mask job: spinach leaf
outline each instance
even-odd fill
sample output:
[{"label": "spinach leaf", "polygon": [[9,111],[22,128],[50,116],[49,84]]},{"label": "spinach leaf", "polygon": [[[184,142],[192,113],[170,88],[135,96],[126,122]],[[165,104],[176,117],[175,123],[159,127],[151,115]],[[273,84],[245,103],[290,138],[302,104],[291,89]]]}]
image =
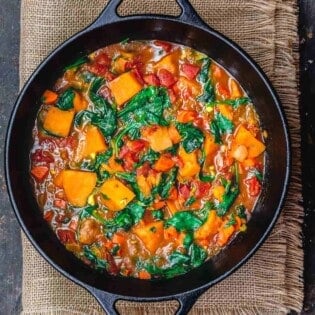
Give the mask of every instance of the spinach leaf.
[{"label": "spinach leaf", "polygon": [[191,206],[196,200],[196,197],[192,196],[191,196],[185,201],[184,206],[187,207]]},{"label": "spinach leaf", "polygon": [[155,163],[155,161],[157,161],[160,156],[160,153],[156,152],[150,148],[149,149],[149,150],[141,156],[140,161],[139,160],[138,165],[141,165],[146,162],[149,162],[151,165]]},{"label": "spinach leaf", "polygon": [[69,88],[63,92],[60,96],[56,105],[59,109],[64,110],[68,110],[72,108],[73,108],[73,102],[75,95],[74,90],[71,88]]},{"label": "spinach leaf", "polygon": [[254,168],[250,169],[249,173],[257,178],[260,183],[263,181],[263,175],[257,168]]},{"label": "spinach leaf", "polygon": [[202,65],[201,70],[198,76],[198,80],[203,84],[203,93],[198,97],[198,101],[205,103],[213,102],[215,99],[214,87],[213,86],[210,77],[210,71],[211,59],[209,58],[204,58],[203,61]]},{"label": "spinach leaf", "polygon": [[128,131],[129,136],[134,140],[140,133],[139,128],[148,125],[154,125],[156,124],[166,126],[169,124],[165,119],[163,114],[165,109],[170,107],[170,100],[167,91],[164,87],[149,86],[142,90],[132,98],[118,114],[118,118],[122,120],[125,124],[126,128],[133,126]]},{"label": "spinach leaf", "polygon": [[102,164],[106,163],[110,158],[112,155],[112,150],[110,147],[106,152],[100,153],[97,154],[95,158],[92,162],[88,161],[83,161],[83,162],[79,168],[84,169],[92,171],[97,173],[98,180],[98,184],[108,178],[110,174],[106,171],[101,169]]},{"label": "spinach leaf", "polygon": [[80,125],[84,121],[90,121],[91,125],[97,126],[105,137],[109,138],[113,135],[117,128],[117,123],[116,110],[103,98],[97,93],[104,81],[104,79],[99,77],[95,77],[91,82],[89,94],[90,99],[94,106],[92,111],[88,110],[82,111],[76,115],[75,122],[76,125]]},{"label": "spinach leaf", "polygon": [[187,249],[189,248],[193,241],[193,233],[187,233],[184,238],[183,243],[184,247]]},{"label": "spinach leaf", "polygon": [[230,120],[220,113],[216,112],[213,120],[210,125],[210,131],[213,135],[216,143],[220,144],[222,143],[221,136],[227,133],[232,133],[234,129],[234,126],[231,120]]},{"label": "spinach leaf", "polygon": [[87,62],[88,62],[89,58],[86,56],[84,56],[79,58],[71,64],[65,67],[64,70],[65,71],[71,69],[77,68],[83,64]]},{"label": "spinach leaf", "polygon": [[190,266],[194,268],[199,266],[206,260],[207,256],[207,252],[202,248],[196,244],[192,243],[189,249],[190,261]]},{"label": "spinach leaf", "polygon": [[234,178],[230,181],[228,181],[225,187],[225,191],[223,195],[222,202],[220,202],[217,206],[217,212],[218,216],[222,216],[226,214],[226,213],[232,205],[238,196],[239,194],[239,178],[238,174],[237,167],[234,167],[235,171],[235,173]]},{"label": "spinach leaf", "polygon": [[203,205],[203,206],[197,213],[198,216],[204,223],[205,219],[206,221],[210,210],[213,209],[214,209],[214,204],[212,202],[208,201]]},{"label": "spinach leaf", "polygon": [[171,218],[165,221],[165,225],[166,227],[171,226],[175,227],[178,231],[191,231],[195,230],[200,227],[203,223],[203,221],[191,211],[180,211],[176,213],[171,217]]},{"label": "spinach leaf", "polygon": [[197,245],[191,242],[188,248],[187,253],[183,253],[179,251],[175,251],[170,255],[168,260],[170,264],[166,267],[158,267],[155,263],[151,264],[144,264],[144,268],[153,276],[163,277],[164,278],[171,278],[177,275],[185,273],[191,269],[200,266],[205,260],[207,256],[206,251]]},{"label": "spinach leaf", "polygon": [[204,136],[202,132],[198,128],[194,126],[190,123],[177,123],[176,126],[179,132],[182,139],[183,146],[186,152],[190,153],[199,148],[200,148],[203,143],[204,139]]},{"label": "spinach leaf", "polygon": [[228,221],[225,225],[225,227],[229,227],[235,225],[236,223],[235,214],[233,213],[231,213],[230,217],[229,215],[229,219]]},{"label": "spinach leaf", "polygon": [[96,269],[104,269],[108,267],[108,264],[106,260],[98,258],[97,256],[89,246],[85,245],[83,248],[83,254],[88,260],[92,262]]},{"label": "spinach leaf", "polygon": [[164,173],[163,172],[162,177],[157,187],[157,190],[162,199],[167,199],[169,195],[171,189],[175,183],[177,175],[178,169],[179,168],[175,167],[171,169],[169,173]]},{"label": "spinach leaf", "polygon": [[236,212],[238,217],[242,219],[247,219],[246,213],[246,209],[244,205],[240,204],[241,205],[237,205],[236,208]]},{"label": "spinach leaf", "polygon": [[211,107],[212,108],[219,104],[226,104],[232,106],[234,109],[237,108],[242,105],[245,105],[252,102],[250,98],[246,97],[240,97],[242,98],[231,99],[216,101],[210,102],[206,104],[207,107]]},{"label": "spinach leaf", "polygon": [[152,212],[151,210],[152,216],[153,218],[157,220],[163,220],[164,218],[164,214],[162,210],[153,210]]}]

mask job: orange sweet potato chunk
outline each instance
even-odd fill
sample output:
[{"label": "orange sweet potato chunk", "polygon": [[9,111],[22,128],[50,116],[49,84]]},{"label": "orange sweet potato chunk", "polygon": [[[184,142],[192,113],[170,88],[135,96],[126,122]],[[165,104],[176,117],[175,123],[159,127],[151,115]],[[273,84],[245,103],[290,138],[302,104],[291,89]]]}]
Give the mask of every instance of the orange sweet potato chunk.
[{"label": "orange sweet potato chunk", "polygon": [[108,83],[108,85],[115,100],[115,101],[119,107],[120,106],[130,99],[139,92],[142,88],[142,86],[135,76],[132,72],[127,72],[122,74],[113,80]]},{"label": "orange sweet potato chunk", "polygon": [[62,183],[67,200],[73,205],[78,207],[82,207],[86,205],[88,196],[91,194],[96,184],[97,178],[97,173],[74,170],[64,170],[62,173]]},{"label": "orange sweet potato chunk", "polygon": [[141,240],[144,244],[147,250],[152,254],[154,254],[159,247],[164,238],[164,229],[162,220],[157,222],[154,222],[144,225],[137,226],[133,228],[133,233],[137,235]]},{"label": "orange sweet potato chunk", "polygon": [[184,165],[179,167],[179,175],[184,178],[190,178],[194,176],[200,172],[200,165],[199,165],[196,151],[189,153],[188,154],[182,146],[181,148],[180,146],[178,155],[182,160],[183,164]]},{"label": "orange sweet potato chunk", "polygon": [[89,155],[105,151],[107,148],[104,137],[97,127],[96,126],[88,125],[84,130],[82,134],[77,151],[77,159],[80,160],[83,158],[88,157]]},{"label": "orange sweet potato chunk", "polygon": [[57,136],[64,137],[68,136],[70,132],[72,126],[72,122],[74,117],[74,111],[72,110],[65,111],[53,106],[50,106],[44,118],[43,124],[43,128],[50,133]]},{"label": "orange sweet potato chunk", "polygon": [[254,137],[255,136],[243,126],[241,125],[236,131],[232,145],[245,145],[248,151],[248,158],[253,158],[258,156],[262,153],[263,153],[265,149],[265,145],[260,141]]},{"label": "orange sweet potato chunk", "polygon": [[114,178],[111,178],[106,181],[103,184],[100,188],[100,192],[102,193],[102,202],[109,210],[114,211],[119,211],[125,208],[129,202],[133,200],[135,196],[135,194],[128,187],[118,180]]}]

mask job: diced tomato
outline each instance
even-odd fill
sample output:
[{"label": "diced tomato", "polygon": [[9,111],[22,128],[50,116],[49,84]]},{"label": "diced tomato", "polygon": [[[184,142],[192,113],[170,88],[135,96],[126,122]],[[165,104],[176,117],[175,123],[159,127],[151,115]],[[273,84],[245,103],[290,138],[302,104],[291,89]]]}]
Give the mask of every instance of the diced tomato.
[{"label": "diced tomato", "polygon": [[141,84],[142,85],[146,82],[144,81],[142,71],[138,68],[137,67],[132,70],[132,71],[136,78]]},{"label": "diced tomato", "polygon": [[46,178],[49,172],[49,168],[46,166],[36,166],[32,168],[31,172],[32,176],[37,180],[35,181],[41,182]]},{"label": "diced tomato", "polygon": [[111,63],[111,59],[109,57],[106,53],[102,53],[98,55],[97,55],[94,60],[94,62],[99,64],[109,66]]},{"label": "diced tomato", "polygon": [[133,170],[134,167],[136,162],[139,162],[138,153],[130,151],[128,151],[124,156],[123,162],[123,166],[125,169],[125,170],[129,171]]},{"label": "diced tomato", "polygon": [[229,99],[230,97],[230,93],[228,88],[221,83],[219,81],[216,86],[218,94],[224,99]]},{"label": "diced tomato", "polygon": [[188,184],[179,184],[179,192],[181,196],[185,199],[189,198],[190,194],[190,188]]},{"label": "diced tomato", "polygon": [[63,221],[64,221],[66,217],[65,213],[58,213],[56,216],[55,221],[58,223],[63,223]]},{"label": "diced tomato", "polygon": [[170,191],[168,199],[173,200],[177,200],[178,196],[178,191],[174,186]]},{"label": "diced tomato", "polygon": [[56,231],[58,237],[61,242],[61,243],[65,244],[69,244],[74,243],[76,242],[75,233],[73,230],[67,229],[58,229],[57,232]]},{"label": "diced tomato", "polygon": [[124,145],[119,152],[119,158],[122,159],[126,156],[125,155],[131,150],[125,145]]},{"label": "diced tomato", "polygon": [[54,162],[54,158],[51,153],[48,152],[41,149],[37,149],[31,156],[31,158],[32,162],[36,164],[37,163],[52,163]]},{"label": "diced tomato", "polygon": [[72,230],[76,231],[76,230],[78,226],[78,220],[76,219],[72,219],[69,224],[69,228]]},{"label": "diced tomato", "polygon": [[162,85],[168,88],[175,84],[177,81],[177,80],[173,74],[166,69],[160,69],[157,74],[160,81]]},{"label": "diced tomato", "polygon": [[137,169],[137,175],[142,175],[146,177],[148,176],[150,169],[151,171],[150,163],[146,162],[138,168]]},{"label": "diced tomato", "polygon": [[165,52],[169,52],[171,50],[172,46],[170,43],[159,40],[155,40],[154,43],[154,45],[161,47]]},{"label": "diced tomato", "polygon": [[245,182],[247,186],[249,195],[252,197],[254,197],[258,196],[261,190],[261,184],[258,179],[255,176],[245,180]]},{"label": "diced tomato", "polygon": [[54,211],[52,210],[48,210],[46,211],[45,211],[44,215],[44,219],[49,223],[51,222],[54,216]]},{"label": "diced tomato", "polygon": [[61,199],[55,199],[53,203],[55,207],[65,210],[67,206],[67,204],[65,200]]},{"label": "diced tomato", "polygon": [[109,71],[109,67],[106,65],[98,63],[93,63],[88,66],[88,70],[94,74],[98,76],[103,76]]},{"label": "diced tomato", "polygon": [[145,141],[140,139],[138,140],[128,141],[127,145],[129,149],[130,150],[134,152],[138,152],[138,153],[148,146],[148,143]]},{"label": "diced tomato", "polygon": [[69,137],[62,138],[60,142],[59,143],[59,147],[62,148],[67,148],[73,150],[75,150],[77,147],[78,143],[78,139],[73,136],[67,136]]},{"label": "diced tomato", "polygon": [[209,182],[195,181],[196,189],[195,197],[198,198],[202,198],[208,195],[209,191],[211,187],[211,184]]},{"label": "diced tomato", "polygon": [[200,67],[199,66],[187,63],[184,63],[181,68],[185,75],[188,79],[193,80],[197,75],[200,69]]},{"label": "diced tomato", "polygon": [[172,104],[176,101],[177,97],[176,94],[172,88],[169,88],[168,90],[168,94],[171,102]]},{"label": "diced tomato", "polygon": [[149,85],[158,86],[160,85],[160,81],[158,77],[154,74],[153,73],[145,75],[143,77],[144,82]]}]

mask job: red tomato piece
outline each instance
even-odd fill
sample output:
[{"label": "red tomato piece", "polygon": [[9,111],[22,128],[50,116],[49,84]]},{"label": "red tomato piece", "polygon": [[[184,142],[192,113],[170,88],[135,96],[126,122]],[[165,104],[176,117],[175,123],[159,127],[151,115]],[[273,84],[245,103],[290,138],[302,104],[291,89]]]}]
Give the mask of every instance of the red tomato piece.
[{"label": "red tomato piece", "polygon": [[144,82],[149,85],[158,86],[160,85],[160,81],[158,77],[155,74],[151,73],[153,74],[148,74],[143,77]]},{"label": "red tomato piece", "polygon": [[140,139],[138,140],[129,141],[127,144],[127,146],[131,151],[139,153],[139,151],[141,151],[148,146],[147,142],[143,140]]},{"label": "red tomato piece", "polygon": [[168,199],[173,200],[177,200],[178,196],[178,191],[174,186],[170,191]]},{"label": "red tomato piece", "polygon": [[67,206],[67,204],[65,200],[61,199],[55,199],[53,203],[55,207],[65,210]]},{"label": "red tomato piece", "polygon": [[135,67],[132,71],[134,74],[137,80],[143,85],[146,82],[143,79],[143,75],[141,70],[140,69],[136,67],[136,69]]},{"label": "red tomato piece", "polygon": [[198,198],[202,198],[208,195],[209,191],[211,187],[211,184],[208,182],[196,181],[195,184],[197,188],[196,190],[195,197]]},{"label": "red tomato piece", "polygon": [[106,53],[102,53],[98,55],[97,55],[94,60],[94,62],[102,65],[110,66],[111,62],[111,60],[107,54]]},{"label": "red tomato piece", "polygon": [[257,178],[256,177],[252,177],[250,178],[245,180],[245,182],[247,186],[249,195],[252,197],[254,197],[258,196],[261,190],[261,184]]},{"label": "red tomato piece", "polygon": [[123,165],[125,169],[125,170],[129,171],[133,170],[134,166],[136,162],[139,162],[138,153],[130,151],[128,151],[124,156],[123,161]]},{"label": "red tomato piece", "polygon": [[161,47],[165,52],[169,52],[172,48],[172,44],[170,44],[170,43],[159,40],[155,40],[154,43],[154,45]]},{"label": "red tomato piece", "polygon": [[148,177],[149,172],[151,169],[150,164],[147,162],[146,162],[138,168],[137,169],[137,175],[142,175],[146,177],[147,175]]},{"label": "red tomato piece", "polygon": [[185,184],[179,184],[179,192],[181,196],[185,199],[189,198],[190,194],[190,189],[189,185]]},{"label": "red tomato piece", "polygon": [[166,69],[160,69],[157,74],[160,81],[162,85],[168,88],[175,84],[177,81],[173,74]]},{"label": "red tomato piece", "polygon": [[45,211],[44,214],[44,219],[49,223],[51,222],[54,216],[54,211],[52,210],[47,210],[49,211]]},{"label": "red tomato piece", "polygon": [[47,164],[55,162],[54,161],[54,157],[47,151],[45,151],[41,149],[38,149],[32,154],[31,159],[33,163],[47,163]]},{"label": "red tomato piece", "polygon": [[32,168],[31,173],[33,177],[34,177],[37,182],[42,182],[47,176],[49,172],[49,168],[46,166],[36,166]]},{"label": "red tomato piece", "polygon": [[75,233],[73,230],[67,229],[58,229],[57,232],[56,231],[58,237],[61,242],[61,243],[65,244],[69,244],[74,243],[76,242]]},{"label": "red tomato piece", "polygon": [[197,75],[200,70],[200,68],[199,66],[187,63],[184,63],[181,68],[185,75],[188,79],[193,80]]},{"label": "red tomato piece", "polygon": [[221,83],[219,81],[216,86],[218,94],[223,98],[225,99],[229,99],[230,97],[230,93],[228,88]]},{"label": "red tomato piece", "polygon": [[176,94],[173,89],[168,89],[168,92],[171,103],[174,103],[175,102],[177,98]]}]

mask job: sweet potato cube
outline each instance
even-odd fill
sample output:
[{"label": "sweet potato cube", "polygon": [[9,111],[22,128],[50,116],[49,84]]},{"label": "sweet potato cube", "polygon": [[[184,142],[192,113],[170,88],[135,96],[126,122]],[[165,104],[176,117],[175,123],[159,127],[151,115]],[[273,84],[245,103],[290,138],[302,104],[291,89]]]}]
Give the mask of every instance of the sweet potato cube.
[{"label": "sweet potato cube", "polygon": [[208,238],[215,235],[217,232],[222,223],[222,218],[218,217],[215,210],[211,210],[208,215],[206,222],[200,227],[195,231],[194,235],[195,239],[200,240]]},{"label": "sweet potato cube", "polygon": [[97,173],[74,170],[64,170],[62,173],[62,182],[64,190],[66,196],[68,201],[73,205],[78,207],[82,207],[86,205],[88,196],[91,194],[96,184],[97,177],[96,174]]},{"label": "sweet potato cube", "polygon": [[85,128],[84,128],[78,147],[76,156],[78,160],[82,160],[81,159],[89,156],[89,155],[105,151],[107,148],[104,137],[97,127],[95,126],[90,125]]},{"label": "sweet potato cube", "polygon": [[156,70],[165,69],[172,73],[172,74],[177,75],[179,70],[178,64],[179,52],[180,51],[175,51],[167,55],[157,62],[154,67]]},{"label": "sweet potato cube", "polygon": [[145,139],[149,142],[151,149],[157,152],[160,152],[168,148],[172,147],[173,143],[169,133],[167,127],[155,126],[150,126],[152,127],[144,128],[142,134]]},{"label": "sweet potato cube", "polygon": [[128,187],[118,180],[113,178],[111,178],[104,182],[102,186],[100,187],[100,191],[102,194],[102,202],[109,210],[114,211],[119,211],[125,208],[130,201],[132,201],[135,196],[135,194]]},{"label": "sweet potato cube", "polygon": [[184,165],[179,167],[179,175],[184,178],[190,178],[196,175],[200,172],[200,166],[198,162],[197,153],[196,151],[189,153],[187,153],[183,147],[180,147],[178,155],[182,160],[183,164]]},{"label": "sweet potato cube", "polygon": [[248,151],[248,155],[247,158],[253,158],[258,156],[262,153],[263,153],[265,149],[265,145],[262,142],[255,138],[255,136],[243,126],[241,125],[236,131],[233,142],[233,145],[245,145]]},{"label": "sweet potato cube", "polygon": [[72,110],[65,111],[58,108],[54,106],[50,106],[48,110],[44,119],[43,124],[43,128],[50,133],[57,136],[64,137],[68,136],[70,132],[74,115],[74,111]]},{"label": "sweet potato cube", "polygon": [[120,106],[130,99],[139,92],[142,88],[142,86],[135,76],[132,72],[126,72],[116,78],[108,83],[108,85],[115,100],[115,101],[119,107]]},{"label": "sweet potato cube", "polygon": [[73,102],[74,108],[76,113],[77,112],[84,110],[88,107],[88,102],[84,97],[84,96],[80,94],[81,93],[74,91],[75,94]]},{"label": "sweet potato cube", "polygon": [[157,222],[154,222],[149,224],[137,226],[133,228],[133,233],[137,235],[141,240],[148,251],[152,254],[154,254],[159,247],[164,238],[164,229],[162,220]]}]

